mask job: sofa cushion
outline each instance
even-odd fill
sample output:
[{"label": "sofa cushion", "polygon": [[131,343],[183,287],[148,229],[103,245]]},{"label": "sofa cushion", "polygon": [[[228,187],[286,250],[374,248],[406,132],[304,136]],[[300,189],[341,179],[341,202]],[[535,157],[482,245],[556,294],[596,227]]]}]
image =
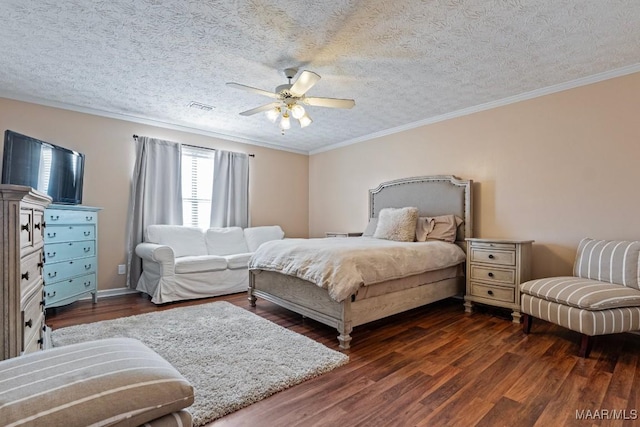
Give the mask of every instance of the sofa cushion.
[{"label": "sofa cushion", "polygon": [[640,241],[614,241],[585,238],[579,244],[574,265],[574,276],[613,283],[630,287],[640,290],[639,275]]},{"label": "sofa cushion", "polygon": [[284,233],[280,226],[268,226],[252,227],[244,229],[245,237],[249,252],[255,252],[262,243],[273,240],[279,240],[284,238]]},{"label": "sofa cushion", "polygon": [[191,256],[176,258],[175,265],[175,274],[193,273],[209,271],[218,271],[227,269],[227,262],[224,257],[213,255],[204,255],[200,256]]},{"label": "sofa cushion", "polygon": [[606,282],[569,276],[533,280],[521,284],[521,292],[544,300],[587,310],[600,310],[625,307],[640,306],[640,290]]},{"label": "sofa cushion", "polygon": [[163,358],[135,339],[125,338],[114,338],[74,344],[33,353],[0,362],[0,418],[2,424],[18,425],[78,426],[83,425],[136,426],[190,406],[194,398],[194,390],[185,378]]},{"label": "sofa cushion", "polygon": [[249,260],[254,253],[240,253],[242,254],[237,254],[225,256],[225,258],[227,261],[227,265],[229,269],[233,269],[248,268],[248,264]]},{"label": "sofa cushion", "polygon": [[204,233],[202,229],[196,227],[192,227],[172,225],[149,225],[146,231],[146,241],[168,246],[172,248],[176,257],[206,255],[208,254],[205,242]]},{"label": "sofa cushion", "polygon": [[222,256],[226,255],[244,253],[249,252],[245,239],[243,229],[240,227],[226,227],[224,228],[210,228],[205,233],[205,241],[209,255],[218,255]]}]

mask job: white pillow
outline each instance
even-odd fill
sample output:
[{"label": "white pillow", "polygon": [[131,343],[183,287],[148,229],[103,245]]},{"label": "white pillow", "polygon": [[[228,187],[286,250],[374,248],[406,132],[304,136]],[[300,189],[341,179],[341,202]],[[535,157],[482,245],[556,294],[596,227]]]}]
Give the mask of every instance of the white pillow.
[{"label": "white pillow", "polygon": [[374,234],[377,227],[378,218],[371,218],[366,228],[363,233],[362,237],[372,237]]},{"label": "white pillow", "polygon": [[244,233],[249,252],[255,252],[262,243],[273,240],[279,240],[284,238],[284,233],[280,226],[270,226],[252,227],[244,229]]},{"label": "white pillow", "polygon": [[154,243],[168,246],[172,248],[176,257],[189,256],[194,256],[207,255],[207,248],[205,244],[204,233],[202,229],[196,227],[192,227],[173,225],[149,225],[146,231],[147,237],[146,241]]},{"label": "white pillow", "polygon": [[403,208],[385,208],[380,211],[378,217],[378,222],[373,237],[377,238],[397,241],[412,242],[415,240],[416,232],[416,227],[418,216],[418,209],[415,207],[405,207]]},{"label": "white pillow", "polygon": [[209,256],[210,255],[218,255],[222,256],[227,255],[245,253],[249,252],[245,239],[243,229],[240,227],[230,227],[216,228],[214,227],[207,230],[205,236],[205,240]]}]

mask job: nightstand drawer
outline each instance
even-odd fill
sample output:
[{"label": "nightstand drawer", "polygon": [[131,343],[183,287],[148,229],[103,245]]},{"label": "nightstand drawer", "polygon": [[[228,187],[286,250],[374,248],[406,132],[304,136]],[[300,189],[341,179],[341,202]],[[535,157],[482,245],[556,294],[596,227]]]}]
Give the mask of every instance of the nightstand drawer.
[{"label": "nightstand drawer", "polygon": [[471,247],[471,262],[478,262],[482,263],[500,265],[515,266],[516,260],[516,255],[515,251],[496,250],[488,249],[482,249]]},{"label": "nightstand drawer", "polygon": [[509,250],[515,250],[516,246],[514,243],[487,242],[471,241],[471,248],[486,248],[490,249]]},{"label": "nightstand drawer", "polygon": [[508,285],[514,285],[516,273],[514,269],[504,269],[485,267],[472,264],[470,267],[471,273],[471,280],[485,281],[498,283]]},{"label": "nightstand drawer", "polygon": [[490,300],[500,301],[508,303],[515,303],[515,287],[506,287],[494,286],[472,282],[471,285],[471,294],[474,296],[479,297]]}]

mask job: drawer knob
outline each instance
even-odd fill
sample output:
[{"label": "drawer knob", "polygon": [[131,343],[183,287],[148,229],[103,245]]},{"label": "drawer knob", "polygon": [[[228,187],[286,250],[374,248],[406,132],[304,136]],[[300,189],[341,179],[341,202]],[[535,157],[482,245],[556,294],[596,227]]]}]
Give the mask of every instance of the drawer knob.
[{"label": "drawer knob", "polygon": [[31,328],[33,324],[32,319],[29,319],[29,320],[25,322],[25,327],[27,327]]},{"label": "drawer knob", "polygon": [[53,216],[55,215],[51,215],[50,218],[50,220],[55,221],[59,220],[59,216],[57,215]]},{"label": "drawer knob", "polygon": [[23,225],[22,224],[20,228],[21,230],[22,231],[28,231],[29,229],[29,223]]},{"label": "drawer knob", "polygon": [[88,288],[89,287],[91,286],[91,282],[89,280],[88,282],[84,282],[84,286]]},{"label": "drawer knob", "polygon": [[42,262],[38,262],[37,265],[37,267],[42,268],[44,267],[44,263]]},{"label": "drawer knob", "polygon": [[37,344],[41,347],[42,347],[44,341],[43,338],[41,338],[37,340]]},{"label": "drawer knob", "polygon": [[53,278],[57,276],[57,271],[55,272],[52,274],[53,273],[48,273],[48,276],[51,278]]},{"label": "drawer knob", "polygon": [[48,257],[52,258],[56,256],[56,252],[47,252],[47,257]]},{"label": "drawer knob", "polygon": [[45,305],[45,300],[44,299],[40,301],[40,305],[43,306]]},{"label": "drawer knob", "polygon": [[91,235],[91,232],[90,231],[86,231],[82,234],[87,237]]},{"label": "drawer knob", "polygon": [[92,265],[93,264],[89,264],[84,266],[86,270],[87,270],[91,269]]},{"label": "drawer knob", "polygon": [[488,257],[490,259],[494,259],[494,255],[493,254],[489,254]]},{"label": "drawer knob", "polygon": [[491,272],[489,272],[488,275],[490,277],[494,277],[494,274]]},{"label": "drawer knob", "polygon": [[34,228],[37,229],[41,229],[41,225],[40,223],[36,223],[35,225],[34,223]]},{"label": "drawer knob", "polygon": [[22,279],[25,280],[29,280],[29,273],[28,271],[24,273],[21,276]]},{"label": "drawer knob", "polygon": [[85,253],[87,253],[91,251],[91,248],[89,247],[85,247],[84,250]]},{"label": "drawer knob", "polygon": [[54,292],[52,293],[47,292],[47,296],[50,297],[55,297],[56,293],[56,291],[52,291]]},{"label": "drawer knob", "polygon": [[52,232],[48,232],[47,235],[48,237],[52,238],[56,237],[57,232],[56,234],[56,232],[50,233]]},{"label": "drawer knob", "polygon": [[487,292],[489,295],[493,295],[494,294],[492,290],[488,290]]},{"label": "drawer knob", "polygon": [[85,219],[86,217],[86,221],[92,221],[93,217],[91,216],[86,216]]}]

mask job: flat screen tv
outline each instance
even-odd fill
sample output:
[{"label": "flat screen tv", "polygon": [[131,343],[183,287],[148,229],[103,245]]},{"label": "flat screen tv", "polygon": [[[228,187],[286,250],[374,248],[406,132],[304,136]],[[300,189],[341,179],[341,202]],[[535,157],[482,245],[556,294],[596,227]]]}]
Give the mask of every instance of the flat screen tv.
[{"label": "flat screen tv", "polygon": [[84,164],[84,155],[80,153],[9,130],[5,130],[2,175],[2,184],[12,184],[29,186],[50,196],[54,203],[67,204],[82,204],[82,199]]}]

